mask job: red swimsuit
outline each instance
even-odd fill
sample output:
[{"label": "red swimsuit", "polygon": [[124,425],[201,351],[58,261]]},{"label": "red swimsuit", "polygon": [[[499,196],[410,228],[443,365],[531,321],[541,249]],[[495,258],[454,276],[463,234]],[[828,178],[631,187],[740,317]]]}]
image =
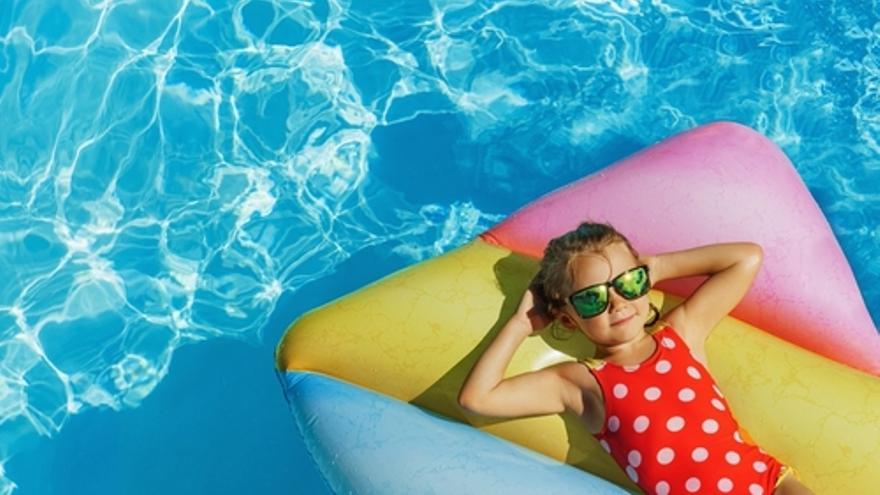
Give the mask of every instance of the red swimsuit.
[{"label": "red swimsuit", "polygon": [[657,344],[653,354],[641,364],[621,366],[595,359],[584,360],[600,384],[604,398],[605,422],[600,432],[594,435],[631,479],[648,494],[710,493],[756,495],[771,495],[782,468],[781,463],[755,445],[745,442],[723,396],[704,366],[694,358],[686,344],[672,327],[667,326],[651,335]]}]

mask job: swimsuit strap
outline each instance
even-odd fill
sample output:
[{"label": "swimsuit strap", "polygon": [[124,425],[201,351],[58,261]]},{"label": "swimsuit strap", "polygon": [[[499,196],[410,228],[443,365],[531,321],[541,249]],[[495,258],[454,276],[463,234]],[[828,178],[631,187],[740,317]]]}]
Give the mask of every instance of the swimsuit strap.
[{"label": "swimsuit strap", "polygon": [[658,318],[658,319],[650,328],[646,329],[647,333],[652,335],[662,330],[667,327],[671,327],[671,324],[662,318]]}]

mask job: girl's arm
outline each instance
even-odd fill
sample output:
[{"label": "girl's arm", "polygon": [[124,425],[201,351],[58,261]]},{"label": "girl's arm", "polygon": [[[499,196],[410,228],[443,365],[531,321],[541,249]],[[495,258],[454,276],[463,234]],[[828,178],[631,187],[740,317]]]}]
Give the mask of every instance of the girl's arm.
[{"label": "girl's arm", "polygon": [[492,417],[517,417],[561,413],[565,411],[568,396],[573,393],[573,384],[563,377],[561,370],[566,363],[562,363],[505,379],[502,378],[516,350],[528,336],[545,327],[551,320],[538,312],[533,303],[533,292],[527,289],[517,311],[504,326],[481,356],[466,379],[458,398],[459,405],[469,411]]},{"label": "girl's arm", "polygon": [[714,326],[738,304],[751,285],[763,261],[763,251],[759,244],[748,242],[735,242],[708,245],[641,258],[648,266],[653,284],[662,280],[697,275],[710,275],[681,305],[670,311],[666,318],[672,321],[677,321],[688,341],[702,344]]}]

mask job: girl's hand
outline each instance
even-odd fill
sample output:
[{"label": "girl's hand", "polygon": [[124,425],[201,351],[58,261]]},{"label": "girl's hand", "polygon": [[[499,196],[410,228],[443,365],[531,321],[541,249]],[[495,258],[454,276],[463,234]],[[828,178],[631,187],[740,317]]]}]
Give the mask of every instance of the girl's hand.
[{"label": "girl's hand", "polygon": [[535,287],[530,285],[523,295],[514,317],[526,325],[523,325],[529,329],[529,336],[535,334],[552,323],[553,319],[544,313],[536,303],[541,297],[539,291]]}]

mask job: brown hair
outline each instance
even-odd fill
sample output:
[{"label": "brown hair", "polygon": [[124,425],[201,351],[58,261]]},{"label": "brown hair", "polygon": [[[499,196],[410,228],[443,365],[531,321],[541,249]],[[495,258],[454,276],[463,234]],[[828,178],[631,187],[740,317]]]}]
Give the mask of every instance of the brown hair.
[{"label": "brown hair", "polygon": [[586,252],[599,252],[607,246],[616,242],[623,242],[636,259],[639,256],[626,237],[608,223],[593,223],[586,220],[575,229],[549,241],[540,264],[540,267],[531,284],[538,292],[540,300],[535,302],[541,312],[555,319],[566,304],[566,299],[573,289],[573,282],[571,278],[570,264],[577,255]]}]

